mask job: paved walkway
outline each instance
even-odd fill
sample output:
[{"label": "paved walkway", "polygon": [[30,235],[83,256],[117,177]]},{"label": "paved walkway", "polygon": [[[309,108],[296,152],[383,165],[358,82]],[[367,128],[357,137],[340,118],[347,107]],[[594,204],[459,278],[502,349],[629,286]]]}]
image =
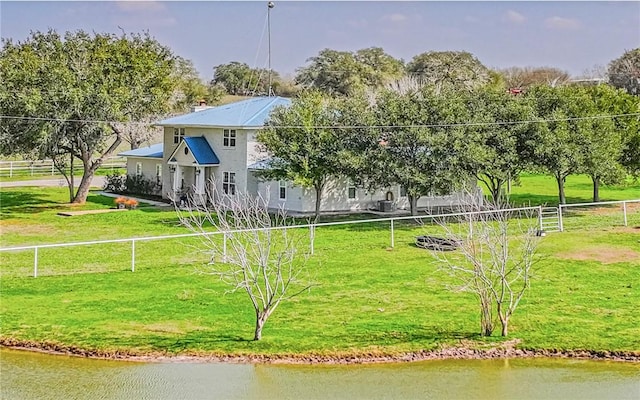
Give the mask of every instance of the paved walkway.
[{"label": "paved walkway", "polygon": [[[56,179],[36,179],[32,180],[12,181],[0,181],[0,188],[17,187],[37,186],[38,187],[52,187],[56,186],[61,187],[66,187],[68,182],[63,178]],[[95,176],[92,180],[91,187],[98,187],[103,188],[106,180],[106,176]],[[80,181],[80,178],[76,178],[75,184],[78,185]]]},{"label": "paved walkway", "polygon": [[98,192],[98,194],[108,197],[116,198],[119,197],[124,197],[137,200],[140,203],[144,203],[159,207],[168,207],[173,208],[173,204],[163,202],[146,199],[139,198],[128,195],[125,195],[112,193],[101,191],[102,192]]}]

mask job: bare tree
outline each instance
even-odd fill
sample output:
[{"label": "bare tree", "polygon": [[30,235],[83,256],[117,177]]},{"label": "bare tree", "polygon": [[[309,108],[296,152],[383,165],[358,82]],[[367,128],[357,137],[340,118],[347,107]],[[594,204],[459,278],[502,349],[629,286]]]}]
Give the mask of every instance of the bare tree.
[{"label": "bare tree", "polygon": [[562,85],[569,81],[570,77],[568,73],[557,68],[553,67],[511,67],[500,71],[508,88],[520,88],[524,89],[534,85],[546,85],[554,87]]},{"label": "bare tree", "polygon": [[536,252],[539,240],[535,210],[518,211],[485,203],[484,208],[475,196],[467,196],[473,201],[466,208],[460,224],[448,224],[443,220],[438,222],[446,233],[447,239],[457,241],[459,252],[434,251],[434,255],[443,267],[458,283],[453,289],[474,294],[480,307],[481,332],[483,336],[490,336],[496,327],[496,316],[501,326],[501,336],[507,336],[509,321],[526,291],[530,287],[531,271],[536,259]]},{"label": "bare tree", "polygon": [[123,140],[130,144],[130,149],[133,150],[140,148],[143,144],[148,143],[158,142],[162,140],[162,133],[163,131],[161,127],[153,126],[153,123],[163,118],[163,116],[160,115],[156,116],[149,116],[142,118],[137,122],[125,123],[113,123],[122,134]]},{"label": "bare tree", "polygon": [[[227,195],[210,188],[205,194],[189,194],[183,205],[176,208],[181,223],[194,232],[207,234],[200,236],[203,252],[209,253],[211,261],[209,265],[211,273],[219,276],[222,281],[230,287],[229,292],[244,291],[250,300],[255,311],[255,327],[254,340],[261,340],[263,328],[267,320],[280,304],[308,290],[313,285],[306,274],[305,262],[310,252],[304,250],[305,236],[301,228],[291,228],[292,221],[281,208],[276,214],[270,214],[266,202],[260,195],[253,197],[243,193]],[[211,181],[209,187],[216,188],[215,182]],[[210,234],[216,231],[225,232],[222,234]]]}]

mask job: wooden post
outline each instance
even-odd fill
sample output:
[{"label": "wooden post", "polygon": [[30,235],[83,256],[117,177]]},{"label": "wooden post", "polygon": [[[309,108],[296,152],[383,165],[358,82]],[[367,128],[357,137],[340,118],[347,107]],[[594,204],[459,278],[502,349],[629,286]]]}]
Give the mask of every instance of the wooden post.
[{"label": "wooden post", "polygon": [[625,227],[628,226],[627,213],[626,201],[623,201],[623,211],[624,225]]}]

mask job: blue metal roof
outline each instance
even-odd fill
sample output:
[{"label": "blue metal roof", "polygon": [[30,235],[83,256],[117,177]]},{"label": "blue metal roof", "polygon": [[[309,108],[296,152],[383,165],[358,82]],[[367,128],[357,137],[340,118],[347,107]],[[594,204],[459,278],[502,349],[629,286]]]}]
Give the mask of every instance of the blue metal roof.
[{"label": "blue metal roof", "polygon": [[289,106],[292,100],[281,97],[256,97],[245,100],[174,117],[157,122],[155,125],[162,126],[184,126],[207,127],[259,127],[263,126],[273,108],[280,106]]},{"label": "blue metal roof", "polygon": [[190,150],[196,161],[200,165],[212,165],[221,164],[219,159],[207,141],[203,136],[199,137],[184,137],[183,139],[186,145]]},{"label": "blue metal roof", "polygon": [[163,158],[163,143],[158,143],[148,147],[140,148],[119,153],[118,152],[118,156],[133,157],[156,158]]}]

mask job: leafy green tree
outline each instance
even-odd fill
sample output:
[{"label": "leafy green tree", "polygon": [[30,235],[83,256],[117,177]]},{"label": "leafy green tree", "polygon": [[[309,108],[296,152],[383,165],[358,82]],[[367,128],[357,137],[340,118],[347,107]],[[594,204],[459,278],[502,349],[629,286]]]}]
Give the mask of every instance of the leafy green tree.
[{"label": "leafy green tree", "polygon": [[527,94],[534,101],[539,121],[539,130],[527,140],[525,152],[535,165],[553,174],[558,186],[559,203],[566,204],[564,186],[567,176],[580,172],[583,167],[584,157],[583,148],[586,125],[583,120],[575,120],[582,115],[582,103],[590,101],[581,87],[573,86],[555,87],[538,86],[530,89]]},{"label": "leafy green tree", "polygon": [[308,59],[309,65],[298,70],[295,79],[296,83],[307,88],[314,88],[327,93],[336,95],[351,95],[367,87],[378,87],[388,81],[403,77],[402,61],[397,60],[387,54],[381,48],[373,47],[366,49],[361,49],[354,53],[329,49],[324,49],[316,56]]},{"label": "leafy green tree", "polygon": [[361,64],[361,73],[364,81],[367,86],[376,88],[381,86],[390,81],[402,78],[405,74],[403,62],[385,53],[383,49],[379,47],[373,47],[362,49],[355,52],[354,56],[355,60]]},{"label": "leafy green tree", "polygon": [[470,117],[470,125],[466,127],[466,163],[477,179],[485,185],[490,192],[494,201],[497,205],[502,203],[502,190],[506,182],[510,180],[517,180],[519,175],[528,165],[528,161],[523,151],[526,141],[535,134],[538,125],[529,123],[520,124],[504,123],[511,121],[531,121],[536,119],[535,109],[528,98],[509,94],[504,91],[486,88],[477,90],[469,94],[469,99],[467,105]]},{"label": "leafy green tree", "polygon": [[614,60],[609,63],[607,72],[609,80],[609,83],[615,87],[625,89],[630,95],[640,96],[640,48],[626,51],[622,56]]},{"label": "leafy green tree", "polygon": [[3,80],[0,90],[0,111],[13,118],[3,120],[0,142],[0,151],[4,154],[25,153],[53,159],[56,166],[65,175],[75,158],[83,163],[83,178],[74,194],[73,173],[67,176],[71,202],[85,203],[93,175],[105,159],[111,155],[123,140],[123,133],[116,123],[138,121],[146,117],[167,112],[175,85],[171,78],[176,62],[172,52],[147,34],[136,35],[89,34],[83,31],[67,32],[63,37],[54,31],[34,32],[22,43],[4,39],[0,57],[0,74]]},{"label": "leafy green tree", "polygon": [[437,94],[428,88],[418,91],[401,92],[392,90],[382,90],[376,99],[376,113],[378,124],[383,127],[380,153],[375,155],[371,163],[379,165],[368,179],[379,188],[396,184],[401,185],[406,191],[412,215],[417,215],[417,202],[423,195],[444,195],[468,182],[468,175],[462,163],[464,129],[458,124],[465,119],[466,111],[465,105],[454,92]]},{"label": "leafy green tree", "polygon": [[[583,136],[583,172],[591,177],[593,185],[593,202],[600,202],[599,193],[600,184],[618,184],[626,177],[626,172],[622,164],[625,147],[624,142],[626,136],[630,134],[634,126],[626,121],[629,117],[621,117],[619,122],[614,118],[600,118],[581,121]],[[597,116],[621,114],[625,112],[624,101],[624,96],[635,99],[620,89],[616,89],[608,85],[598,85],[584,89],[588,97],[581,103],[581,109],[585,116]]]},{"label": "leafy green tree", "polygon": [[337,129],[331,128],[336,125],[337,115],[334,100],[317,91],[304,91],[298,98],[294,99],[290,107],[281,107],[273,110],[267,123],[266,128],[258,133],[257,138],[264,148],[272,157],[269,168],[262,172],[262,177],[275,180],[280,179],[291,180],[294,184],[307,188],[312,188],[315,192],[315,220],[317,221],[320,215],[322,194],[329,179],[337,176],[339,170],[337,166],[340,162],[338,154],[343,145]]},{"label": "leafy green tree", "polygon": [[281,78],[275,70],[270,72],[266,69],[250,68],[248,64],[235,61],[229,63],[219,65],[214,68],[214,77],[210,84],[211,87],[223,87],[228,94],[237,95],[269,95],[269,75],[271,75],[272,94],[278,93],[278,89],[281,84]]},{"label": "leafy green tree", "polygon": [[239,95],[244,95],[252,85],[252,71],[248,64],[235,61],[225,64],[221,64],[214,67],[214,76],[212,82],[212,84],[222,85],[226,90],[228,94]]},{"label": "leafy green tree", "polygon": [[489,70],[475,57],[471,53],[462,51],[448,51],[440,52],[432,51],[416,55],[406,66],[406,70],[409,75],[415,76],[428,85],[434,86],[437,92],[445,90],[470,90],[484,85],[490,82],[492,77]]},{"label": "leafy green tree", "polygon": [[198,104],[199,100],[203,100],[209,104],[214,104],[220,100],[222,96],[222,91],[218,90],[210,90],[209,86],[203,82],[193,64],[191,60],[187,60],[181,57],[177,57],[173,75],[173,80],[175,78],[176,86],[172,100],[172,111],[176,113],[183,113],[188,112],[193,105]]}]

